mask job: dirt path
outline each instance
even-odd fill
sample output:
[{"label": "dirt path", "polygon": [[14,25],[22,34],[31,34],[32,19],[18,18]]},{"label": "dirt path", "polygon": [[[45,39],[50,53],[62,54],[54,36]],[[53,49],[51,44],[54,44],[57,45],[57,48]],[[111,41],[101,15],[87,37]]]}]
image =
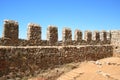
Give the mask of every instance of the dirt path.
[{"label": "dirt path", "polygon": [[60,76],[57,80],[120,80],[120,58],[114,57],[109,58],[103,59],[96,61],[83,62],[83,63],[79,65],[79,67],[68,72]]},{"label": "dirt path", "polygon": [[[72,63],[63,65],[58,68],[56,68],[52,70],[48,70],[45,72],[40,74],[36,77],[29,79],[27,80],[120,80],[120,58],[116,57],[109,57],[111,58],[107,58],[96,61],[88,61],[80,63]],[[42,77],[43,75],[43,79]]]}]

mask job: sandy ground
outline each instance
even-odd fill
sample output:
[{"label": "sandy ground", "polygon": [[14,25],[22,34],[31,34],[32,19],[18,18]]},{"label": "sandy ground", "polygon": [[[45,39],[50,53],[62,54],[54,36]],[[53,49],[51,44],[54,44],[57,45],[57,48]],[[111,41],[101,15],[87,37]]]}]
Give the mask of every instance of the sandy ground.
[{"label": "sandy ground", "polygon": [[[111,58],[107,58],[96,61],[87,61],[80,63],[72,63],[65,65],[63,65],[64,67],[57,68],[53,70],[49,71],[48,71],[45,73],[43,78],[42,79],[41,75],[38,75],[37,77],[29,79],[27,80],[120,80],[120,58],[116,57],[109,57]],[[47,77],[46,79],[44,78]],[[49,74],[49,78],[48,76]],[[48,75],[45,75],[46,74]]]},{"label": "sandy ground", "polygon": [[79,67],[62,75],[56,80],[120,80],[120,58],[114,57],[110,57],[112,58],[107,58],[96,61],[83,62],[83,63],[79,65]]}]

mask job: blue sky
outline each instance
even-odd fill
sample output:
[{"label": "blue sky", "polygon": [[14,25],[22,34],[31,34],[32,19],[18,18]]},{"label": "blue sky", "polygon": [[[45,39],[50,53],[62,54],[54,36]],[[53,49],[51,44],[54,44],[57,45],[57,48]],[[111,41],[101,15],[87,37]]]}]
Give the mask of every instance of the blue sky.
[{"label": "blue sky", "polygon": [[73,34],[75,29],[79,29],[83,31],[86,30],[90,30],[92,31],[97,30],[101,31],[102,30],[110,30],[115,29],[113,30],[119,29],[120,31],[120,0],[0,0],[0,37],[2,37],[3,27],[3,20],[6,19],[15,20],[19,22],[19,37],[25,39],[27,38],[27,26],[30,22],[39,24],[42,28],[42,39],[46,39],[46,32],[48,25],[54,25],[58,27],[59,33],[59,39],[63,38],[62,37],[62,30],[64,27],[68,27],[71,28]]}]

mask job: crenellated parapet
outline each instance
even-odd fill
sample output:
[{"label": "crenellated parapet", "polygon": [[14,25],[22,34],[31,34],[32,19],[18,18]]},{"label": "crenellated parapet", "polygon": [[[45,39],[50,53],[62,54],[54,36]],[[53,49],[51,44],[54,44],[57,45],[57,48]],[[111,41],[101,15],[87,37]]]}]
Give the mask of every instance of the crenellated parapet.
[{"label": "crenellated parapet", "polygon": [[4,28],[2,36],[2,40],[1,38],[3,44],[8,45],[8,46],[12,44],[12,45],[17,44],[18,44],[19,34],[19,25],[17,21],[9,20],[4,20]]},{"label": "crenellated parapet", "polygon": [[93,34],[93,40],[98,42],[99,40],[100,42],[100,32],[98,31],[94,31]]},{"label": "crenellated parapet", "polygon": [[47,36],[46,34],[47,40],[43,40],[41,39],[42,35],[41,36],[42,32],[42,29],[40,25],[31,23],[29,24],[28,25],[27,34],[27,38],[28,39],[24,40],[19,39],[19,25],[17,21],[9,20],[5,20],[4,22],[4,26],[3,35],[1,39],[0,37],[0,45],[11,46],[27,46],[25,45],[30,46],[57,46],[66,45],[64,46],[71,45],[95,45],[100,44],[98,45],[103,44],[110,44],[111,36],[110,32],[104,31],[92,31],[94,32],[87,30],[83,32],[81,30],[77,29],[74,32],[74,40],[72,40],[72,30],[69,28],[63,28],[62,33],[62,41],[59,41],[58,38],[58,28],[55,26],[48,26],[47,31]]},{"label": "crenellated parapet", "polygon": [[106,41],[107,39],[107,32],[103,30],[102,32],[101,30],[100,36],[101,34],[100,38],[102,41]]},{"label": "crenellated parapet", "polygon": [[81,31],[77,29],[76,29],[74,33],[74,40],[78,42],[81,41],[82,41],[82,35],[83,37],[82,31]]},{"label": "crenellated parapet", "polygon": [[48,26],[47,31],[47,37],[48,45],[58,45],[58,28],[54,26]]},{"label": "crenellated parapet", "polygon": [[63,45],[70,45],[72,42],[72,32],[70,28],[64,28],[62,32],[62,39]]},{"label": "crenellated parapet", "polygon": [[31,24],[28,24],[27,39],[30,40],[37,40],[37,41],[41,40],[41,29],[40,25],[29,23]]},{"label": "crenellated parapet", "polygon": [[4,20],[4,26],[3,37],[6,38],[10,38],[12,40],[18,40],[19,28],[18,22],[11,20]]},{"label": "crenellated parapet", "polygon": [[[62,39],[60,42],[58,39],[58,28],[55,26],[48,26],[47,31],[47,36],[46,34],[47,39],[46,40],[42,40],[42,34],[41,36],[42,31],[42,27],[40,25],[31,23],[28,25],[27,32],[27,39],[19,39],[19,26],[18,22],[11,20],[5,20],[4,23],[4,28],[2,37],[0,39],[0,77],[3,76],[7,76],[9,80],[13,76],[13,78],[17,77],[15,80],[20,76],[20,80],[22,75],[22,77],[35,74],[38,70],[54,68],[57,65],[61,65],[72,62],[80,62],[88,60],[97,60],[102,58],[109,57],[116,55],[120,56],[120,30],[110,31],[91,31],[87,30],[83,32],[81,30],[77,29],[74,31],[74,41],[72,38],[72,30],[69,28],[63,28],[62,33]],[[9,76],[13,72],[12,76],[11,75],[9,79]]]},{"label": "crenellated parapet", "polygon": [[92,32],[90,31],[85,31],[84,36],[84,40],[88,42],[88,43],[92,41]]}]

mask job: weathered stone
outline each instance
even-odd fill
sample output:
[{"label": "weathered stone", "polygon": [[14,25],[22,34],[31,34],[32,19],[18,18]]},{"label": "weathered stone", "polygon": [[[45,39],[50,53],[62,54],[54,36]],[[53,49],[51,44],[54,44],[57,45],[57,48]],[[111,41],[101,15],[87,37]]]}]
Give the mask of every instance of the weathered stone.
[{"label": "weathered stone", "polygon": [[[2,38],[5,39],[7,38],[8,40],[8,41],[6,40],[7,42],[6,43],[10,41],[9,40],[10,40],[15,43],[11,43],[11,45],[17,44],[19,36],[19,29],[18,22],[11,20],[4,20],[4,29],[3,33]],[[5,45],[6,45],[7,44],[5,44]],[[9,45],[9,44],[8,43],[8,45]]]},{"label": "weathered stone", "polygon": [[[44,69],[48,68],[49,67],[54,67],[56,65],[72,62],[76,61],[91,60],[96,60],[105,57],[112,56],[112,46],[94,46],[90,45],[92,46],[78,46],[80,47],[74,46],[68,46],[64,47],[62,46],[58,47],[50,46],[35,46],[29,47],[31,46],[25,47],[8,47],[0,48],[0,56],[2,52],[3,53],[3,57],[8,57],[3,59],[7,62],[9,62],[6,64],[7,66],[6,70],[7,69],[8,69],[6,73],[7,75],[10,71],[11,72],[15,70],[17,74],[20,69],[21,73],[20,75],[22,75],[34,73],[35,70],[36,72],[39,68]],[[27,70],[27,72],[29,71],[31,72],[27,73],[25,71]],[[2,75],[3,75],[5,70],[4,70]],[[3,66],[1,63],[0,66]],[[9,56],[8,54],[9,52]],[[10,56],[12,57],[9,57]],[[24,74],[23,72],[24,71]]]},{"label": "weathered stone", "polygon": [[30,23],[29,25],[28,23],[28,30],[27,34],[28,40],[37,40],[37,41],[41,40],[41,29],[40,25]]},{"label": "weathered stone", "polygon": [[100,41],[100,32],[98,31],[94,31],[93,34],[93,40],[98,41]]},{"label": "weathered stone", "polygon": [[57,45],[58,43],[58,31],[57,27],[53,26],[49,26],[47,30],[47,36],[48,44],[51,45]]},{"label": "weathered stone", "polygon": [[85,31],[84,36],[85,41],[89,42],[92,41],[92,32],[90,31]]},{"label": "weathered stone", "polygon": [[62,32],[62,40],[64,45],[67,45],[71,44],[72,40],[72,32],[70,28],[64,28]]},{"label": "weathered stone", "polygon": [[18,40],[18,32],[19,34],[18,28],[19,30],[18,26],[18,22],[11,20],[4,20],[4,25],[3,38],[9,38],[13,40]]},{"label": "weathered stone", "polygon": [[98,30],[94,32],[92,36],[92,31],[86,31],[84,35],[85,39],[86,40],[82,40],[82,32],[78,30],[75,31],[75,40],[72,40],[72,31],[68,28],[64,28],[63,31],[62,37],[62,41],[58,41],[58,29],[54,26],[49,26],[47,30],[47,40],[41,40],[41,28],[39,25],[33,24],[29,24],[28,29],[28,40],[20,39],[18,39],[18,23],[15,21],[6,20],[4,25],[4,29],[3,36],[0,40],[0,77],[4,76],[8,76],[8,78],[14,78],[19,77],[20,79],[25,76],[34,75],[35,72],[41,69],[54,68],[56,64],[57,65],[61,65],[66,63],[83,61],[86,60],[95,60],[103,58],[113,56],[116,52],[120,57],[119,52],[120,54],[120,31],[111,31],[109,32],[103,31],[99,34]]},{"label": "weathered stone", "polygon": [[82,31],[79,30],[75,30],[74,35],[74,40],[77,41],[82,41]]},{"label": "weathered stone", "polygon": [[120,30],[112,30],[111,33],[111,40],[110,40],[112,45],[113,45],[114,50],[113,53],[114,51],[114,56],[116,56],[120,57]]},{"label": "weathered stone", "polygon": [[107,32],[103,30],[102,32],[101,30],[100,37],[101,41],[107,41]]}]

